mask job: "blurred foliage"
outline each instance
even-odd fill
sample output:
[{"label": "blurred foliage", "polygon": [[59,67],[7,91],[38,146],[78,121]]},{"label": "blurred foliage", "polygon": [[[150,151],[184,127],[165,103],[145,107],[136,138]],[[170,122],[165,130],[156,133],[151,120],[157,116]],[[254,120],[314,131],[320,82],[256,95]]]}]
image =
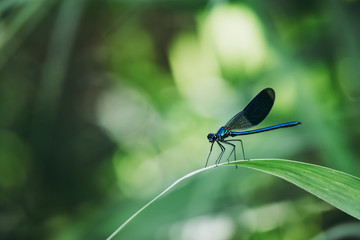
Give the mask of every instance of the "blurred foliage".
[{"label": "blurred foliage", "polygon": [[[277,96],[273,110],[261,126],[296,120],[303,122],[300,127],[243,137],[247,156],[285,158],[320,164],[359,176],[360,113],[359,109],[360,91],[359,1],[197,1],[53,0],[1,0],[0,8],[0,239],[101,239],[106,237],[136,210],[166,186],[189,171],[202,167],[209,150],[206,134],[215,131],[244,106],[264,87],[275,88]],[[307,239],[328,234],[345,237],[353,218],[283,181],[249,170],[220,169],[198,177],[182,188],[169,194],[149,209],[121,233],[121,239]]]}]

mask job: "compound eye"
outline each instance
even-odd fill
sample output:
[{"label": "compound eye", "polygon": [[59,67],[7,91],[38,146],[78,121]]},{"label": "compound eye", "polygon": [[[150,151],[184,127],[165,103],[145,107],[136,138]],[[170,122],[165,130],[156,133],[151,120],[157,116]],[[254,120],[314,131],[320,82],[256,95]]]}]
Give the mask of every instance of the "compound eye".
[{"label": "compound eye", "polygon": [[215,140],[215,135],[213,134],[208,134],[207,137],[209,141],[210,142],[214,142]]}]

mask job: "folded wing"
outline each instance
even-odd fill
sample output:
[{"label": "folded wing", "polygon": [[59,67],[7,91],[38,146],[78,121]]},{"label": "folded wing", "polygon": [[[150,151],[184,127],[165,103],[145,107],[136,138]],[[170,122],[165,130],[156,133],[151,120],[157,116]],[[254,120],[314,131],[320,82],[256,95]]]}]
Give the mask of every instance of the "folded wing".
[{"label": "folded wing", "polygon": [[269,113],[274,103],[275,97],[275,91],[271,88],[267,88],[262,90],[259,94],[255,96],[253,100],[245,107],[243,111],[242,111],[237,114],[226,123],[225,127],[231,130],[240,129],[245,129],[257,125],[264,120]]}]

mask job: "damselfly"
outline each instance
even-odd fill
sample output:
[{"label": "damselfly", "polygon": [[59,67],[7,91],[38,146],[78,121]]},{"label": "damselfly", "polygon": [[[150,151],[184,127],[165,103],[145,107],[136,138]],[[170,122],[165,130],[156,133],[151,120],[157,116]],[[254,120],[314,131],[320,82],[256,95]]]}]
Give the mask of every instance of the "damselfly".
[{"label": "damselfly", "polygon": [[242,140],[236,139],[228,140],[227,137],[234,137],[242,135],[247,135],[282,128],[295,126],[302,123],[297,121],[283,123],[263,128],[253,130],[237,132],[232,130],[240,130],[249,128],[257,125],[264,120],[270,111],[273,105],[275,98],[275,91],[271,88],[266,88],[259,93],[242,111],[238,113],[227,122],[224,126],[220,128],[216,134],[209,133],[207,137],[211,145],[210,151],[207,159],[205,167],[207,166],[208,162],[210,156],[215,142],[220,146],[221,152],[214,164],[219,163],[225,151],[224,144],[231,146],[232,150],[228,158],[234,153],[234,158],[236,159],[235,145],[230,142],[239,141],[241,144],[243,156],[245,160],[245,155]]}]

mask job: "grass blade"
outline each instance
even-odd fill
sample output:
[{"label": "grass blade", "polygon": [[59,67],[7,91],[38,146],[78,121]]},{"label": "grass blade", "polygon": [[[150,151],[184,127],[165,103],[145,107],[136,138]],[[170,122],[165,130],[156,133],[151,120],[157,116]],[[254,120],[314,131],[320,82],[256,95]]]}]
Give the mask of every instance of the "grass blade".
[{"label": "grass blade", "polygon": [[360,179],[356,177],[339,171],[316,165],[288,160],[274,159],[260,159],[258,160],[245,160],[235,161],[228,163],[223,163],[216,166],[214,165],[194,171],[177,180],[157,196],[136,212],[114,231],[107,239],[108,240],[112,239],[132,220],[146,208],[170,190],[176,185],[189,177],[218,166],[231,166],[235,165],[249,168],[257,170],[279,177],[300,187],[354,217],[360,220]]},{"label": "grass blade", "polygon": [[339,171],[316,165],[294,161],[274,159],[270,159],[268,160],[237,161],[224,165],[235,165],[242,166],[258,170],[272,175],[277,176],[298,186],[327,202],[339,209],[360,220],[360,179],[356,177]]}]

